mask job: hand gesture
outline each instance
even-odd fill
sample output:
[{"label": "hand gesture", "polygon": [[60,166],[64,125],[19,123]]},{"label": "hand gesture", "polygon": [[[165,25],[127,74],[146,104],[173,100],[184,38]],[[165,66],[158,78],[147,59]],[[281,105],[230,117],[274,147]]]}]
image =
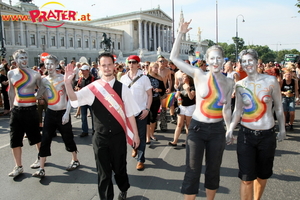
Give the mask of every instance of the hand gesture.
[{"label": "hand gesture", "polygon": [[73,79],[74,75],[73,65],[72,64],[68,64],[65,68],[65,72],[64,79],[65,83],[67,83],[71,84]]},{"label": "hand gesture", "polygon": [[192,20],[188,21],[190,22],[185,22],[181,24],[179,29],[180,33],[186,33],[192,29],[193,28],[190,28],[188,27]]}]

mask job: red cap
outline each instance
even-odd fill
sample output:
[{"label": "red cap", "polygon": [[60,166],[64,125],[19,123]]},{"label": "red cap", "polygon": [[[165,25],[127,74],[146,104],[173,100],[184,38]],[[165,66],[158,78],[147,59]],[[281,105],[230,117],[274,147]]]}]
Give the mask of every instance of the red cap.
[{"label": "red cap", "polygon": [[139,64],[140,61],[140,58],[136,55],[130,55],[128,58],[128,60],[132,59],[136,60]]}]

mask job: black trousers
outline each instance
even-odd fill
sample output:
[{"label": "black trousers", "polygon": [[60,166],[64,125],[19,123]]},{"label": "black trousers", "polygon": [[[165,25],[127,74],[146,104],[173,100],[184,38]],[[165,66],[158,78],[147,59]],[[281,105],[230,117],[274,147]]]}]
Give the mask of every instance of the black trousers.
[{"label": "black trousers", "polygon": [[103,134],[96,131],[94,135],[92,140],[96,163],[98,175],[98,187],[99,195],[101,200],[113,200],[114,195],[112,179],[112,172],[114,172],[114,177],[118,187],[119,187],[120,191],[127,191],[130,186],[126,168],[127,162],[126,163],[127,150],[126,137],[124,132],[114,133],[105,133]]},{"label": "black trousers", "polygon": [[44,157],[51,156],[51,144],[53,136],[54,135],[56,130],[60,132],[65,145],[65,147],[68,152],[72,152],[77,151],[77,147],[74,140],[74,136],[72,131],[71,118],[69,115],[70,121],[62,126],[62,118],[66,110],[54,111],[50,109],[47,109],[44,121],[44,126],[42,136],[42,140],[40,149],[39,154],[40,157]]}]

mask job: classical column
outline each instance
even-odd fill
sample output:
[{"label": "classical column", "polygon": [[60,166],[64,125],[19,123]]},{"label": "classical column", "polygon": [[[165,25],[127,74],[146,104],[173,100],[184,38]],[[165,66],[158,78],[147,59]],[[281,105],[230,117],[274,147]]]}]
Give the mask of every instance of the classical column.
[{"label": "classical column", "polygon": [[12,19],[10,22],[11,37],[12,37],[11,41],[11,45],[15,45],[15,36],[14,23]]},{"label": "classical column", "polygon": [[89,39],[88,44],[89,46],[89,50],[91,50],[91,45],[92,47],[91,43],[92,45],[91,40],[91,31],[89,29]]},{"label": "classical column", "polygon": [[148,36],[149,40],[148,39],[149,43],[149,50],[152,51],[153,51],[153,41],[152,26],[152,22],[149,22],[149,38]]},{"label": "classical column", "polygon": [[59,40],[60,41],[59,35],[58,28],[56,28],[56,44],[57,50],[59,47],[59,42],[60,44]]},{"label": "classical column", "polygon": [[99,44],[99,38],[98,40],[99,34],[98,36],[98,31],[96,31],[96,37],[95,41],[96,43],[96,47],[95,45],[96,50],[100,50],[98,49],[100,48],[98,42]]},{"label": "classical column", "polygon": [[68,35],[68,31],[66,27],[65,28],[65,47],[67,50],[69,46],[68,43],[69,42],[68,39],[69,41],[68,37],[69,39]]},{"label": "classical column", "polygon": [[51,45],[50,41],[51,43],[50,38],[50,34],[48,29],[50,28],[46,27],[46,31],[47,35],[46,42],[47,48],[50,48],[50,43]]},{"label": "classical column", "polygon": [[25,34],[24,33],[23,24],[21,20],[20,21],[20,45],[21,47],[24,43],[24,36]]},{"label": "classical column", "polygon": [[30,39],[28,32],[28,27],[26,23],[25,26],[25,46],[28,47],[29,47],[29,43]]},{"label": "classical column", "polygon": [[169,26],[169,35],[168,39],[169,37],[168,42],[168,47],[169,45],[168,51],[171,51],[172,47],[172,28],[173,27]]},{"label": "classical column", "polygon": [[157,33],[158,39],[158,47],[162,48],[161,41],[161,28],[160,30],[161,24],[158,24],[158,29]]},{"label": "classical column", "polygon": [[156,33],[157,35],[156,30],[156,23],[153,23],[153,50],[156,51],[157,49],[157,44],[156,46],[157,42],[157,40]]},{"label": "classical column", "polygon": [[165,25],[162,25],[162,51],[166,52],[164,51],[166,51],[165,46]]},{"label": "classical column", "polygon": [[139,45],[138,44],[140,50],[142,47],[142,20],[138,20],[138,31]]},{"label": "classical column", "polygon": [[148,49],[147,40],[148,40],[147,27],[147,23],[148,22],[144,21],[144,48],[147,49]]},{"label": "classical column", "polygon": [[84,47],[84,37],[83,30],[81,30],[81,48],[83,51]]},{"label": "classical column", "polygon": [[76,32],[74,28],[73,33],[74,31],[73,38],[73,48],[76,49],[77,42],[76,39]]},{"label": "classical column", "polygon": [[40,43],[40,36],[38,28],[38,24],[36,24],[36,44],[37,48],[41,48]]}]

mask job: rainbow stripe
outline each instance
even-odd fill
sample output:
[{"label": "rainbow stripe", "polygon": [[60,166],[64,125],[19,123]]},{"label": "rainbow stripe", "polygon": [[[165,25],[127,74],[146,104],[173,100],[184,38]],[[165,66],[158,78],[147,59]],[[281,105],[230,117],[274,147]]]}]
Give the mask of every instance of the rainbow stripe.
[{"label": "rainbow stripe", "polygon": [[57,104],[60,100],[60,94],[59,96],[60,91],[57,91],[52,83],[50,82],[51,83],[46,86],[48,86],[47,88],[50,93],[48,93],[48,105],[53,105]]},{"label": "rainbow stripe", "polygon": [[175,92],[169,94],[167,94],[166,101],[166,107],[170,107],[169,108],[173,105],[174,105],[175,99]]},{"label": "rainbow stripe", "polygon": [[219,119],[217,118],[222,118],[222,112],[223,104],[219,103],[222,102],[225,97],[224,96],[222,89],[213,74],[214,73],[209,73],[211,74],[209,78],[208,83],[209,91],[206,97],[204,97],[200,105],[200,109],[202,114],[207,117],[210,118]]},{"label": "rainbow stripe", "polygon": [[28,85],[32,80],[32,79],[31,75],[27,72],[20,69],[19,70],[21,74],[21,79],[17,81],[13,84],[16,90],[16,101],[19,103],[34,103],[36,102],[36,98],[34,95],[35,91],[33,89],[31,92],[27,93],[23,93],[23,91]]},{"label": "rainbow stripe", "polygon": [[[270,95],[264,95],[260,100],[256,94],[256,89],[258,85],[260,87],[261,85],[259,84],[249,83],[254,85],[254,91],[253,93],[250,89],[243,87],[243,88],[247,90],[250,93],[246,93],[246,92],[241,94],[243,98],[244,97],[246,96],[251,100],[251,104],[248,106],[244,107],[244,112],[242,117],[242,121],[245,122],[255,122],[262,118],[262,116],[266,113],[267,107],[266,103],[264,101],[263,103],[263,98],[266,97],[270,97]],[[237,87],[241,87],[243,86],[239,86]],[[262,91],[264,91],[263,89]]]},{"label": "rainbow stripe", "polygon": [[200,52],[198,51],[196,51],[195,54],[196,59],[200,59]]}]

